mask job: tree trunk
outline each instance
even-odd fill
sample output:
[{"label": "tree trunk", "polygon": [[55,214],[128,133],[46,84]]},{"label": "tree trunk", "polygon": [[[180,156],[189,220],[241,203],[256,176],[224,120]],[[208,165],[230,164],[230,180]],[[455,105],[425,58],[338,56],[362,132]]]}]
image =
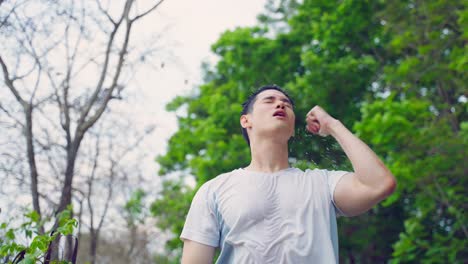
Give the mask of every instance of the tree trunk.
[{"label": "tree trunk", "polygon": [[74,173],[74,169],[77,155],[79,144],[80,143],[76,144],[72,144],[69,151],[67,153],[67,164],[65,172],[65,178],[64,183],[62,189],[61,197],[59,205],[56,211],[58,214],[67,208],[67,206],[71,204],[72,190],[73,179]]},{"label": "tree trunk", "polygon": [[[38,173],[36,164],[34,147],[33,140],[33,130],[32,115],[33,109],[31,105],[27,104],[24,108],[26,123],[25,131],[24,132],[26,139],[27,154],[30,171],[31,185],[30,187],[32,196],[33,208],[38,214],[41,220],[41,212],[39,199],[38,182]],[[39,231],[42,235],[44,232],[44,227],[40,226]]]},{"label": "tree trunk", "polygon": [[[63,211],[71,204],[72,192],[72,188],[75,164],[79,146],[83,137],[82,136],[67,146],[67,164],[65,174],[65,178],[62,190],[61,199],[56,211],[56,215]],[[58,260],[59,258],[58,251],[59,253],[59,242],[60,236],[57,237],[53,244],[51,260]],[[65,252],[69,252],[72,251],[72,247],[67,242],[66,245]],[[58,227],[59,222],[57,221],[60,219],[55,219],[54,230]]]},{"label": "tree trunk", "polygon": [[90,262],[91,264],[95,264],[96,262],[97,248],[98,240],[98,236],[99,236],[97,232],[93,230],[90,233],[90,256],[91,260]]}]

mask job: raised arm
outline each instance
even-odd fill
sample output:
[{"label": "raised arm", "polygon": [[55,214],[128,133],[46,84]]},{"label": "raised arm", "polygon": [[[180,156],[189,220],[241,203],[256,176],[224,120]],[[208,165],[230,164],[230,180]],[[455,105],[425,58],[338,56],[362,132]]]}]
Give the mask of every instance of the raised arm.
[{"label": "raised arm", "polygon": [[384,164],[370,148],[363,142],[349,131],[340,121],[335,119],[318,106],[315,106],[307,115],[307,128],[310,132],[324,136],[330,135],[334,137],[340,145],[349,159],[354,169],[354,173],[348,173],[339,181],[335,189],[334,196],[336,206],[348,216],[354,216],[365,212],[382,200],[392,194],[396,187],[396,181],[394,177]]},{"label": "raised arm", "polygon": [[215,252],[215,248],[210,246],[206,245],[190,240],[185,239],[183,249],[182,259],[181,264],[209,264],[213,263],[214,254]]}]

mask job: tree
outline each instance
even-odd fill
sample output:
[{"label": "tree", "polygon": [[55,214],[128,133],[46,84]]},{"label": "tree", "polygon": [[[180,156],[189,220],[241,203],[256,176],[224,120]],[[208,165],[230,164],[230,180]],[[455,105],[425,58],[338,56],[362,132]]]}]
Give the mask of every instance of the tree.
[{"label": "tree", "polygon": [[385,30],[389,39],[386,46],[389,58],[375,85],[379,92],[389,95],[386,99],[377,98],[362,106],[363,120],[355,125],[359,133],[371,143],[384,158],[401,183],[397,193],[386,204],[400,203],[404,210],[404,231],[399,235],[399,239],[393,246],[393,263],[408,262],[463,263],[468,260],[466,250],[468,237],[465,212],[467,203],[465,186],[467,170],[464,165],[467,161],[466,121],[467,111],[466,100],[467,66],[466,4],[449,1],[402,1],[394,5],[388,4],[378,16],[385,25]]},{"label": "tree", "polygon": [[[84,146],[86,150],[90,150],[90,153],[85,155],[85,161],[81,163],[89,163],[88,168],[82,175],[88,174],[85,179],[78,179],[84,182],[75,187],[75,192],[81,195],[75,195],[81,206],[79,211],[81,226],[86,226],[89,231],[89,254],[91,263],[96,263],[100,235],[106,221],[113,205],[115,206],[115,193],[126,191],[125,185],[131,188],[135,185],[131,183],[128,175],[142,174],[143,173],[137,164],[132,164],[123,161],[130,155],[138,152],[142,142],[148,134],[152,133],[153,128],[147,129],[144,133],[140,134],[128,133],[128,131],[132,131],[131,124],[121,125],[118,120],[109,121],[109,116],[103,118],[104,120],[93,129],[88,136],[94,141],[88,140],[89,146]],[[115,140],[116,136],[114,132],[107,132],[113,129],[119,131],[127,131],[123,136],[130,139],[122,143]],[[143,185],[146,180],[139,178],[138,182]],[[112,123],[111,127],[103,125]],[[80,231],[77,236],[82,236]],[[137,159],[136,163],[142,159]]]},{"label": "tree", "polygon": [[[0,33],[3,37],[2,48],[0,52],[1,80],[4,85],[0,93],[11,100],[2,100],[0,107],[2,115],[2,129],[7,136],[23,139],[17,143],[13,140],[2,143],[6,146],[2,153],[2,172],[6,175],[23,175],[18,179],[29,184],[33,208],[41,218],[48,214],[56,214],[64,210],[72,201],[80,158],[83,154],[82,148],[87,136],[105,113],[110,111],[112,102],[123,98],[125,89],[129,85],[136,67],[143,64],[145,60],[153,58],[155,50],[150,47],[142,49],[131,41],[131,34],[138,26],[138,22],[156,10],[163,1],[157,1],[150,4],[139,4],[132,0],[123,1],[121,8],[116,8],[108,2],[70,1],[66,2],[46,1],[14,1],[10,3],[2,3]],[[44,212],[44,202],[52,206],[54,210]],[[23,157],[27,160],[27,166],[21,168]],[[1,179],[6,183],[11,183],[8,177]]]}]

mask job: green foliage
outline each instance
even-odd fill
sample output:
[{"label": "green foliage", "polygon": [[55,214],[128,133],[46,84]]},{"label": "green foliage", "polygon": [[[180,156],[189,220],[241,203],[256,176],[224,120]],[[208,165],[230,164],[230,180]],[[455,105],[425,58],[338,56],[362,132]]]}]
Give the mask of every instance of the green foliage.
[{"label": "green foliage", "polygon": [[[226,31],[212,47],[213,52],[221,58],[215,66],[205,66],[205,82],[189,96],[175,98],[166,108],[171,111],[187,110],[178,119],[180,128],[170,139],[167,153],[157,158],[161,166],[160,175],[181,172],[195,176],[198,186],[222,173],[248,164],[250,160],[249,150],[240,133],[240,105],[254,89],[265,84],[276,83],[287,88],[296,103],[296,135],[290,142],[291,165],[303,168],[321,167],[335,169],[350,169],[347,159],[333,139],[322,139],[308,135],[305,131],[305,115],[314,105],[318,104],[355,131],[383,160],[398,179],[398,189],[391,197],[365,215],[356,218],[340,219],[340,258],[343,263],[374,263],[391,262],[463,263],[468,261],[467,245],[468,237],[465,212],[468,204],[466,170],[468,142],[467,106],[466,102],[468,59],[467,38],[468,12],[463,2],[442,0],[359,1],[355,0],[339,1],[308,0],[300,2],[290,1],[269,1],[266,13],[259,16],[259,26]],[[159,227],[173,232],[176,237],[168,243],[168,250],[180,250],[182,244],[178,238],[195,190],[188,189],[180,182],[167,180],[160,198],[153,203],[152,212],[158,219]]]},{"label": "green foliage", "polygon": [[468,261],[467,244],[468,234],[465,211],[468,200],[464,186],[468,183],[466,178],[467,148],[466,133],[467,107],[466,100],[460,99],[466,95],[468,79],[466,74],[468,53],[466,47],[467,36],[466,5],[459,1],[437,1],[399,1],[386,5],[385,9],[376,15],[385,22],[384,31],[389,40],[386,45],[388,60],[379,79],[381,88],[392,94],[389,98],[368,103],[363,106],[363,120],[354,126],[358,131],[382,156],[400,183],[398,190],[385,204],[401,203],[405,213],[404,230],[399,236],[399,240],[393,245],[393,263],[417,262],[432,263],[464,263]]},{"label": "green foliage", "polygon": [[361,137],[366,139],[369,143],[383,155],[385,162],[400,182],[398,190],[384,204],[388,206],[394,203],[401,203],[405,212],[404,231],[400,235],[399,240],[394,245],[393,259],[395,263],[414,261],[441,263],[449,257],[450,263],[462,263],[460,259],[466,259],[466,219],[464,212],[468,200],[464,186],[468,183],[466,177],[466,169],[459,164],[465,164],[468,145],[462,138],[464,133],[453,133],[448,121],[436,115],[429,110],[431,105],[430,101],[420,99],[396,100],[392,97],[363,106],[363,120],[355,126]]},{"label": "green foliage", "polygon": [[129,226],[134,226],[138,223],[143,223],[146,216],[147,216],[145,212],[145,207],[143,203],[143,200],[146,196],[146,191],[145,193],[142,189],[138,189],[134,192],[133,192],[131,197],[126,203],[124,207],[124,211],[126,215],[127,222]]},{"label": "green foliage", "polygon": [[163,230],[168,230],[175,234],[175,237],[168,241],[166,246],[171,255],[181,256],[181,248],[180,246],[181,242],[178,236],[182,230],[185,218],[191,203],[195,191],[186,189],[181,182],[165,181],[163,186],[163,190],[159,199],[152,203],[150,209],[153,215],[158,217],[157,226]]},{"label": "green foliage", "polygon": [[[71,235],[78,224],[77,220],[72,217],[72,209],[70,207],[57,215],[58,225],[54,233],[51,231],[44,234],[39,233],[40,228],[45,224],[47,220],[39,221],[39,214],[35,211],[31,211],[24,214],[25,222],[18,227],[11,227],[12,223],[6,222],[0,224],[0,251],[0,256],[6,263],[10,263],[17,254],[24,250],[25,250],[24,259],[18,263],[25,264],[42,262],[50,244],[58,235]],[[22,237],[31,242],[25,245],[19,243]],[[65,261],[53,262],[56,263],[69,263]]]}]

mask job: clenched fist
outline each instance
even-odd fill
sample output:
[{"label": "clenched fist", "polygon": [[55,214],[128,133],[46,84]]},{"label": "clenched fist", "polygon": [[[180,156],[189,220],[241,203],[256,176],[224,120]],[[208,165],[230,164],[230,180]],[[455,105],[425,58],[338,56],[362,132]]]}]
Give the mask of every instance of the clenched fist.
[{"label": "clenched fist", "polygon": [[335,124],[339,120],[337,120],[331,116],[324,110],[319,106],[315,106],[310,110],[306,116],[306,129],[313,134],[317,134],[321,136],[327,136],[331,134],[331,126]]}]

